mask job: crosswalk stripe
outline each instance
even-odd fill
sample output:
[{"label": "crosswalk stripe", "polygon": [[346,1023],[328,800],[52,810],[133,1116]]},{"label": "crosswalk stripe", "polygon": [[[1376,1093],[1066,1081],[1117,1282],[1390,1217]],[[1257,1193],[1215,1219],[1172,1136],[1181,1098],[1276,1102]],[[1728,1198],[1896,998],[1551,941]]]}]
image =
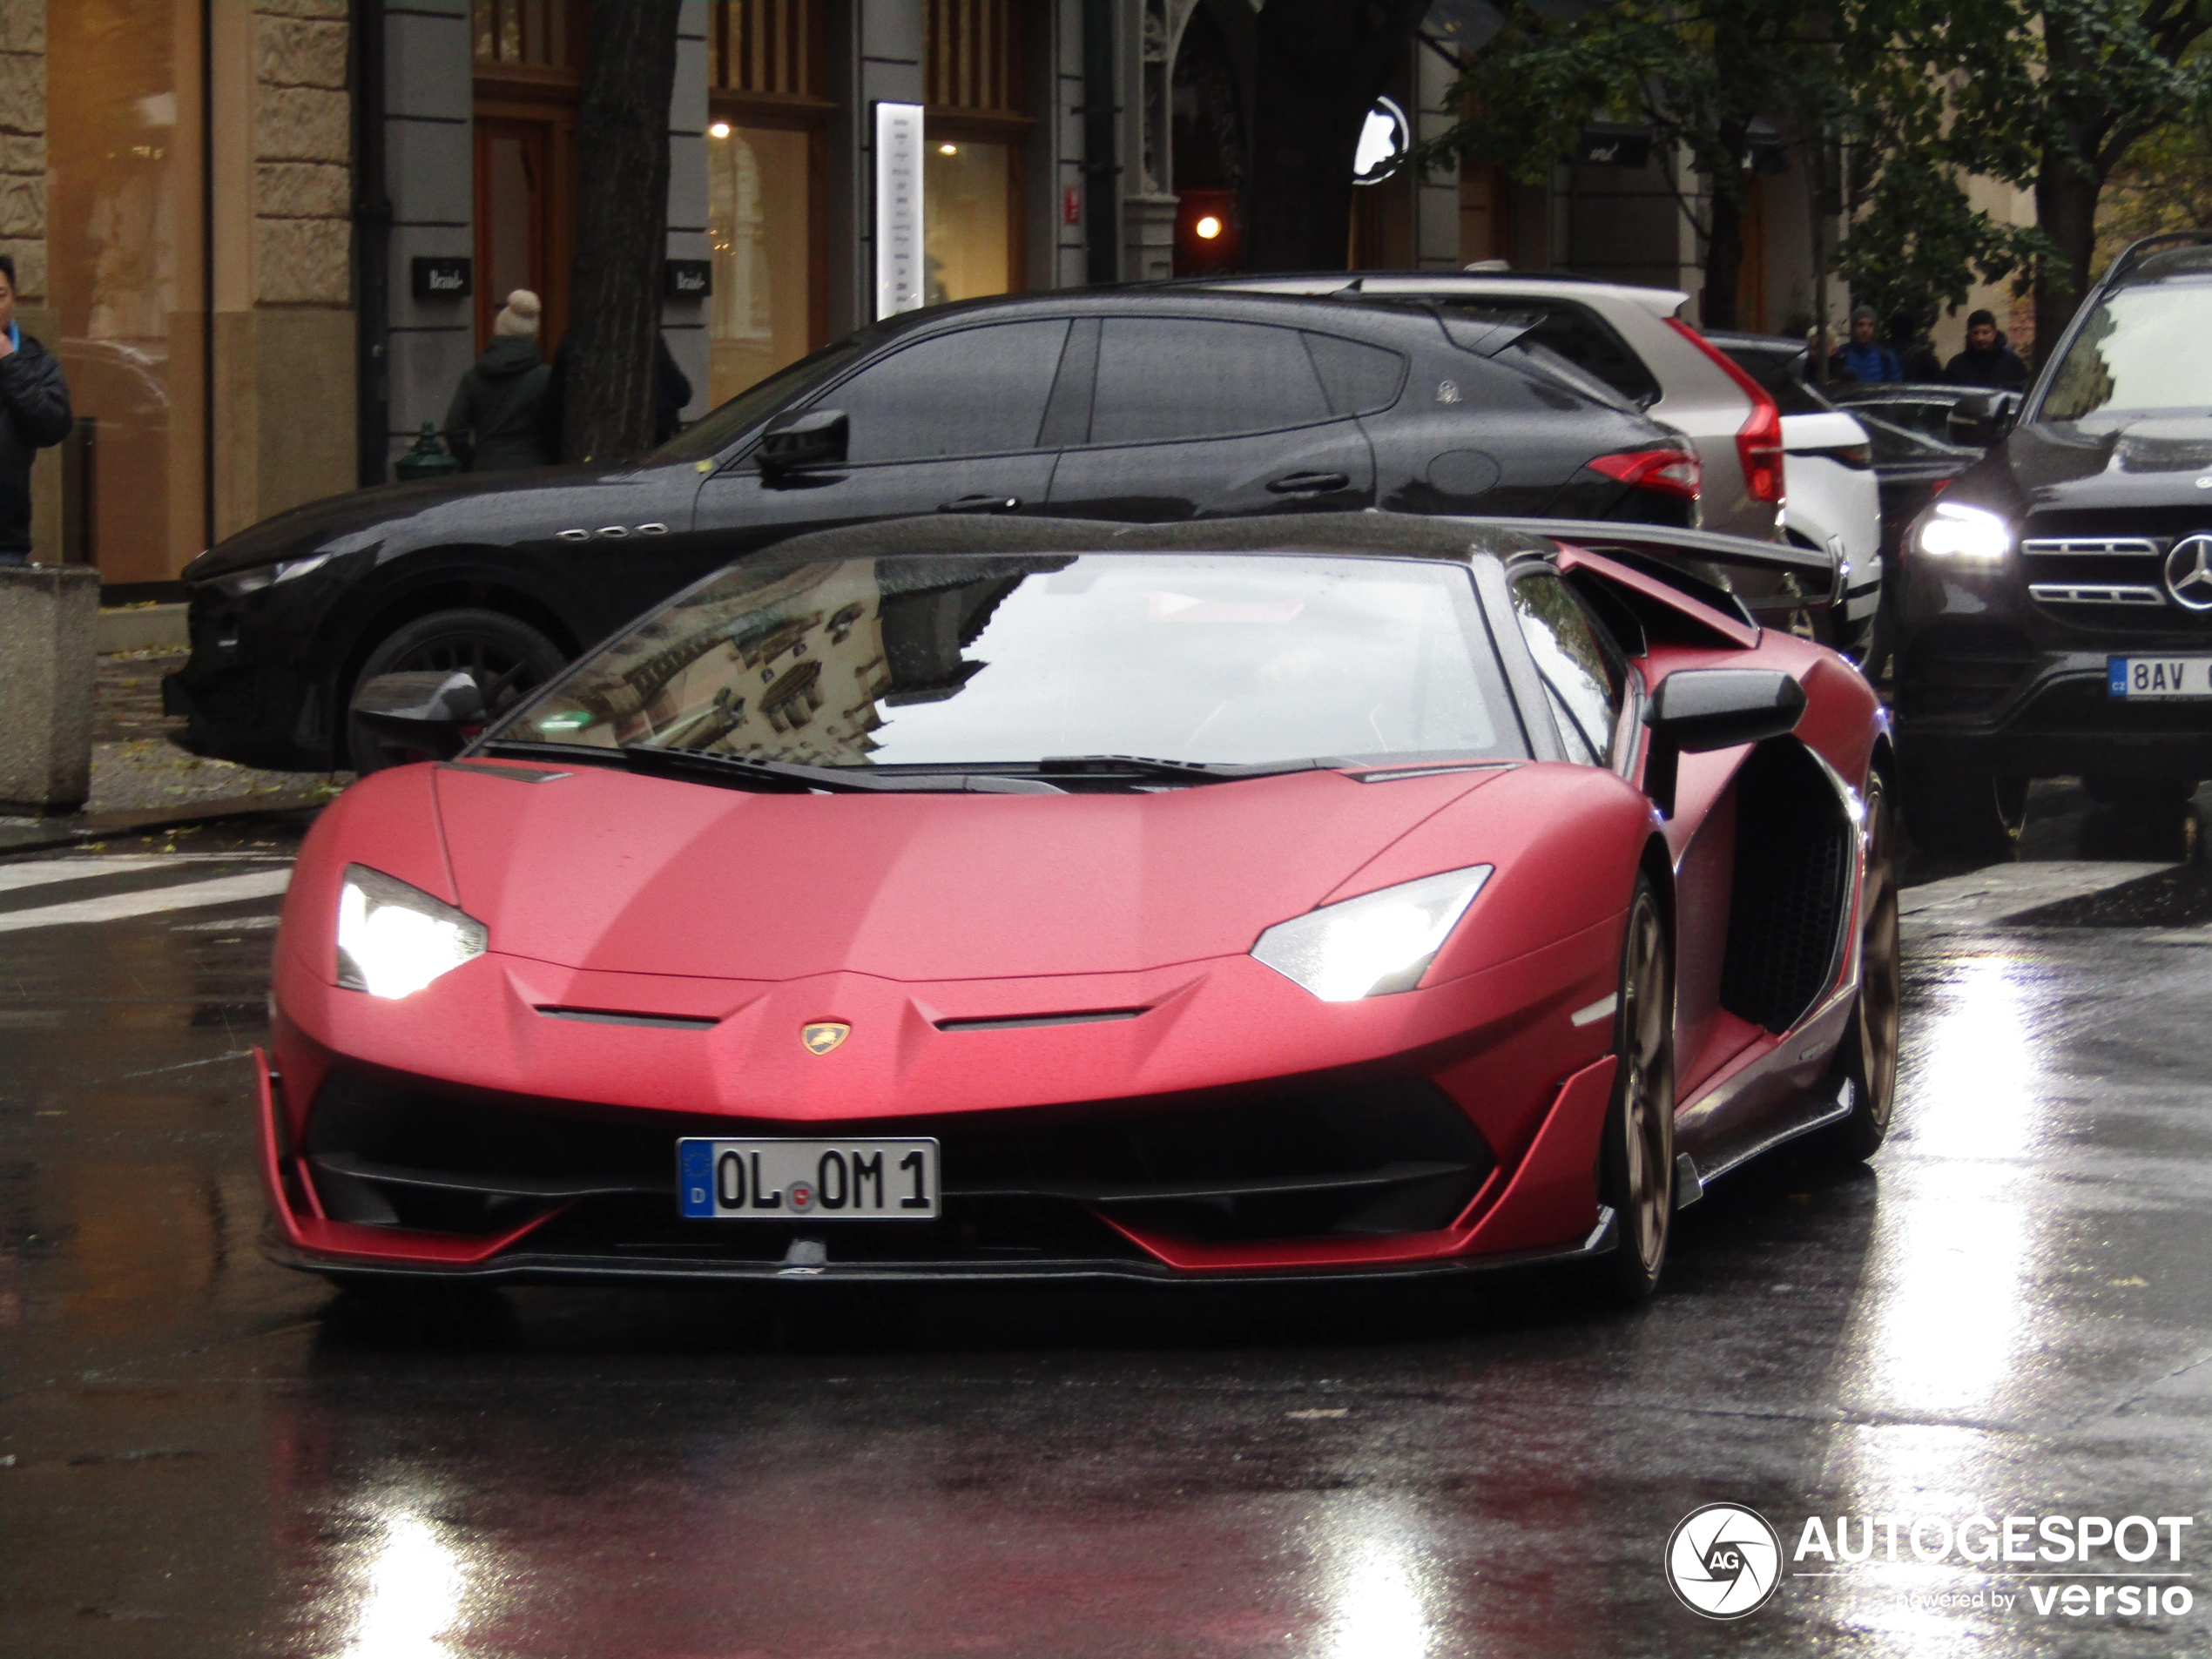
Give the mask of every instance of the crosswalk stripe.
[{"label": "crosswalk stripe", "polygon": [[177,867],[185,854],[117,855],[106,857],[67,857],[42,861],[0,867],[0,894],[59,882],[135,873],[150,869]]},{"label": "crosswalk stripe", "polygon": [[105,921],[279,895],[287,888],[291,872],[287,869],[249,873],[200,881],[0,914],[0,933],[70,924]]}]

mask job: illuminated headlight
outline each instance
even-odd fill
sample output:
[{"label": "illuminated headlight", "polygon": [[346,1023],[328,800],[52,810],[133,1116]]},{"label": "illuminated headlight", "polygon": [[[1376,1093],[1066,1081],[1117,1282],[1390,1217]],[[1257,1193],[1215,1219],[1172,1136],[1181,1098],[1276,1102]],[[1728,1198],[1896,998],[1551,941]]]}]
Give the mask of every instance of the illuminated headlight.
[{"label": "illuminated headlight", "polygon": [[350,865],[344,873],[340,898],[336,951],[336,981],[341,987],[391,999],[403,998],[486,951],[489,934],[483,923],[407,884],[362,866]]},{"label": "illuminated headlight", "polygon": [[228,597],[237,599],[264,588],[305,576],[326,563],[334,555],[334,550],[307,556],[249,569],[213,579],[211,584]]},{"label": "illuminated headlight", "polygon": [[2010,552],[2013,543],[2012,528],[1999,515],[1960,503],[1939,502],[1919,523],[1913,534],[1913,551],[1930,556],[1983,563],[2000,562]]},{"label": "illuminated headlight", "polygon": [[1331,905],[1267,928],[1251,950],[1251,955],[1324,1001],[1342,1001],[1411,989],[1418,983],[1460,918],[1493,872],[1487,864],[1437,874]]}]

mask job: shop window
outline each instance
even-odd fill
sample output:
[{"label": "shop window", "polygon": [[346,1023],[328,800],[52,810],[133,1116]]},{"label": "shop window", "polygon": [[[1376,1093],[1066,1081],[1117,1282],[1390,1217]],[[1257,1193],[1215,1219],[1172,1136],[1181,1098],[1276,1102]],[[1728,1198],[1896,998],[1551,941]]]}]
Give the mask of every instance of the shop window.
[{"label": "shop window", "polygon": [[826,191],[827,124],[836,107],[828,92],[825,0],[717,0],[710,12],[709,228],[714,268],[709,312],[711,401],[718,405],[826,341]]},{"label": "shop window", "polygon": [[1021,7],[1013,0],[924,0],[925,135],[924,195],[925,300],[930,305],[1016,291],[1026,286],[1023,154],[1033,124],[1026,112],[1026,68]]},{"label": "shop window", "polygon": [[105,583],[126,585],[172,581],[206,541],[201,185],[197,102],[199,21],[169,0],[74,0],[46,8],[47,240],[46,321],[27,300],[25,322],[60,359],[78,419],[63,530],[72,556],[97,563]]},{"label": "shop window", "polygon": [[474,57],[478,67],[573,75],[580,69],[582,51],[588,37],[588,10],[576,0],[473,0]]},{"label": "shop window", "polygon": [[709,143],[711,235],[714,268],[710,310],[711,395],[717,405],[806,354],[813,345],[812,249],[819,229],[811,199],[810,134],[805,131],[722,125]]}]

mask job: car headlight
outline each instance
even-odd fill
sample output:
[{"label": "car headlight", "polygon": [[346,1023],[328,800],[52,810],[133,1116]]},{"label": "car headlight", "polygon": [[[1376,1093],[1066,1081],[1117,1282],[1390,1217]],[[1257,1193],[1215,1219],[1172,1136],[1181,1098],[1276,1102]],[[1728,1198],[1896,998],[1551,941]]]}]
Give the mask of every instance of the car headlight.
[{"label": "car headlight", "polygon": [[1346,1001],[1413,988],[1461,916],[1494,870],[1486,864],[1440,873],[1325,907],[1270,927],[1262,934],[1250,954],[1325,1001]]},{"label": "car headlight", "polygon": [[336,552],[333,550],[299,558],[281,561],[239,571],[227,576],[213,578],[211,584],[228,597],[234,600],[266,587],[305,576],[326,563]]},{"label": "car headlight", "polygon": [[1929,556],[1979,563],[2000,562],[2013,548],[2012,527],[2000,515],[1961,503],[1940,502],[1917,524],[1912,539],[1914,551]]},{"label": "car headlight", "polygon": [[341,880],[337,930],[336,974],[339,986],[389,999],[403,998],[487,950],[488,931],[484,924],[408,884],[363,866],[349,864]]}]

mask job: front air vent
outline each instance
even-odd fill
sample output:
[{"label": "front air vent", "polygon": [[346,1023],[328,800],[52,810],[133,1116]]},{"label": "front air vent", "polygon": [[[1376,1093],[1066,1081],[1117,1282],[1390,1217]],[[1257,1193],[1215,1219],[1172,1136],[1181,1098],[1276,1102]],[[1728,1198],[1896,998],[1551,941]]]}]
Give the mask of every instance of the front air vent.
[{"label": "front air vent", "polygon": [[673,1015],[629,1011],[540,1006],[535,1010],[544,1017],[591,1023],[683,1029],[709,1029],[720,1023],[717,1018]]},{"label": "front air vent", "polygon": [[2063,537],[2027,539],[2020,543],[2023,553],[2031,556],[2155,556],[2161,550],[2155,542],[2141,537]]},{"label": "front air vent", "polygon": [[2141,584],[2080,583],[2030,583],[2031,597],[2044,604],[2074,604],[2161,607],[2166,601],[2157,588]]},{"label": "front air vent", "polygon": [[940,1032],[967,1032],[1054,1027],[1132,1020],[1150,1010],[1145,1007],[1015,1016],[995,1016],[941,1020],[934,1022]]}]

